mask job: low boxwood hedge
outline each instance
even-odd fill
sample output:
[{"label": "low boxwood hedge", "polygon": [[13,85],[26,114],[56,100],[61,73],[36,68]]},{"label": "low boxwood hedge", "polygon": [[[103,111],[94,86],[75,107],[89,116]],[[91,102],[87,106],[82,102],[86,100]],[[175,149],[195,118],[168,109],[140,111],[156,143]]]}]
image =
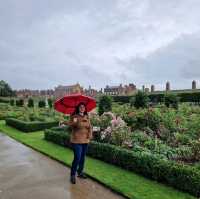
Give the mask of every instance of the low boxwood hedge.
[{"label": "low boxwood hedge", "polygon": [[[200,101],[200,90],[198,89],[194,90],[184,90],[182,91],[174,90],[167,93],[171,94],[177,94],[177,95],[180,100],[180,102],[194,102],[199,103]],[[150,102],[158,103],[162,103],[164,99],[164,97],[166,93],[165,91],[160,91],[162,92],[154,93],[147,93],[149,98],[150,98]],[[114,102],[118,102],[129,103],[131,98],[135,95],[131,95],[133,96],[112,96]]]},{"label": "low boxwood hedge", "polygon": [[0,98],[0,103],[9,103],[11,101],[8,99]]},{"label": "low boxwood hedge", "polygon": [[[161,159],[155,155],[139,151],[138,152],[125,149],[113,145],[91,141],[88,148],[88,155],[92,157],[96,158],[131,171],[133,171],[143,175],[144,176],[170,185],[180,190],[188,192],[193,195],[199,197],[200,195],[200,172],[198,169],[171,161]],[[58,131],[50,129],[46,129],[44,135],[45,139],[66,147],[71,147],[70,142],[70,136],[67,129],[63,131],[61,130]]]},{"label": "low boxwood hedge", "polygon": [[7,125],[11,126],[22,131],[27,132],[31,132],[41,130],[47,129],[55,126],[58,126],[58,122],[57,121],[51,122],[35,122],[37,121],[29,122],[25,122],[17,119],[11,118],[6,118],[5,120]]}]

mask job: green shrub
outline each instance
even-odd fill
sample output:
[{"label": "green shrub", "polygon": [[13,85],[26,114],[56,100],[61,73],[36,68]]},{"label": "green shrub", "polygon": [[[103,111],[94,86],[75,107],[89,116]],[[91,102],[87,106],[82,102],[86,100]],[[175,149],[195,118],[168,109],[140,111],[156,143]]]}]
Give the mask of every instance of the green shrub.
[{"label": "green shrub", "polygon": [[98,111],[99,115],[101,115],[105,112],[108,112],[112,110],[112,98],[109,96],[103,95],[105,96],[101,96],[99,100],[98,107]]},{"label": "green shrub", "polygon": [[20,100],[16,100],[16,106],[20,107],[24,106],[24,100],[22,99],[18,99]]},{"label": "green shrub", "polygon": [[10,105],[13,106],[14,106],[15,102],[15,100],[13,99],[10,100]]},{"label": "green shrub", "polygon": [[38,107],[42,108],[46,106],[46,104],[44,100],[40,100],[38,103]]},{"label": "green shrub", "polygon": [[176,160],[186,161],[190,161],[194,158],[194,154],[191,148],[192,147],[187,146],[183,146],[185,145],[181,146],[175,149],[176,156],[175,157]]},{"label": "green shrub", "polygon": [[176,94],[169,93],[171,94],[166,94],[164,97],[164,101],[165,105],[169,108],[170,107],[177,109],[178,109],[178,104],[179,100]]},{"label": "green shrub", "polygon": [[121,126],[113,128],[112,127],[111,140],[111,144],[117,145],[118,146],[122,146],[126,148],[132,147],[131,135],[130,128],[126,126],[122,126],[120,127]]},{"label": "green shrub", "polygon": [[200,140],[194,140],[196,141],[192,141],[191,143],[192,151],[194,156],[194,160],[195,159],[199,161],[200,161]]},{"label": "green shrub", "polygon": [[107,128],[107,127],[111,125],[112,116],[111,118],[111,116],[107,114],[102,114],[104,115],[101,115],[99,119],[100,119],[99,123],[99,127],[103,130]]},{"label": "green shrub", "polygon": [[127,125],[131,127],[132,130],[135,130],[135,126],[137,121],[136,114],[137,116],[137,112],[133,111],[131,112],[127,113],[129,114],[124,114],[122,117],[122,118],[126,123]]},{"label": "green shrub", "polygon": [[[10,96],[8,97],[13,96],[14,96],[15,93],[14,92],[11,88],[9,84],[3,80],[0,80],[0,96],[6,97]],[[8,102],[9,104],[9,99]]]},{"label": "green shrub", "polygon": [[25,132],[30,132],[37,131],[50,128],[56,126],[58,126],[58,122],[57,121],[51,122],[27,122],[21,121],[17,119],[11,118],[6,118],[6,125],[8,125]]},{"label": "green shrub", "polygon": [[179,144],[183,145],[187,145],[189,142],[191,138],[187,135],[177,132],[174,134],[175,138],[175,139],[178,143]]},{"label": "green shrub", "polygon": [[144,108],[148,106],[149,99],[147,94],[145,92],[139,91],[138,92],[135,96],[135,101],[134,99],[133,105],[137,108]]},{"label": "green shrub", "polygon": [[130,105],[132,108],[135,104],[136,97],[134,96],[130,98]]},{"label": "green shrub", "polygon": [[51,98],[48,98],[48,104],[49,108],[52,108],[53,104],[53,102]]},{"label": "green shrub", "polygon": [[28,101],[28,107],[34,107],[34,100],[31,98],[29,98]]}]

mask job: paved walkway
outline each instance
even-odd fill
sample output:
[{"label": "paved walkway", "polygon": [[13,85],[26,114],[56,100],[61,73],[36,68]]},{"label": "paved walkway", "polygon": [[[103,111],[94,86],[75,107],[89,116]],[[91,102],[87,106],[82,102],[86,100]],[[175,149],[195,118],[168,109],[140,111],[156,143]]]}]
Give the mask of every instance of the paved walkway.
[{"label": "paved walkway", "polygon": [[44,155],[29,148],[1,133],[0,134],[0,199],[68,199],[113,199],[121,199],[122,197],[112,192],[108,189],[90,179],[85,180],[77,179],[77,184],[75,185],[70,184],[69,181],[70,170],[66,167],[59,163],[49,158]]}]

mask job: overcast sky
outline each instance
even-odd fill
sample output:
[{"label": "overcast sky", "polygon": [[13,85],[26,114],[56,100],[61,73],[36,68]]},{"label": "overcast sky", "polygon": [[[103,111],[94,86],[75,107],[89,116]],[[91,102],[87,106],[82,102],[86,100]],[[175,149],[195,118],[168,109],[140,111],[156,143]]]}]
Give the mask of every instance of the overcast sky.
[{"label": "overcast sky", "polygon": [[0,0],[0,78],[8,82],[12,88],[17,89],[29,88],[30,89],[42,89],[53,88],[58,85],[70,85],[78,82],[86,88],[90,85],[95,88],[99,89],[107,85],[113,85],[135,83],[139,89],[143,84],[149,86],[154,83],[157,89],[164,89],[166,81],[171,81],[171,88],[191,88],[191,81],[195,78],[200,88],[200,0],[80,0]]}]

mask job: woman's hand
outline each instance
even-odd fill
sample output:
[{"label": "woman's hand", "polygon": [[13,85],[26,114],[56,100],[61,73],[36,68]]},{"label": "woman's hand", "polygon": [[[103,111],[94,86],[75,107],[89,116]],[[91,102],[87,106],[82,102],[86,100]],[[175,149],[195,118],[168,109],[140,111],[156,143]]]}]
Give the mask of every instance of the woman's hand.
[{"label": "woman's hand", "polygon": [[77,118],[73,118],[73,122],[76,122],[74,123],[78,122],[78,119]]},{"label": "woman's hand", "polygon": [[71,117],[69,121],[68,120],[68,125],[72,127],[77,127],[79,124],[78,118],[76,117]]}]

